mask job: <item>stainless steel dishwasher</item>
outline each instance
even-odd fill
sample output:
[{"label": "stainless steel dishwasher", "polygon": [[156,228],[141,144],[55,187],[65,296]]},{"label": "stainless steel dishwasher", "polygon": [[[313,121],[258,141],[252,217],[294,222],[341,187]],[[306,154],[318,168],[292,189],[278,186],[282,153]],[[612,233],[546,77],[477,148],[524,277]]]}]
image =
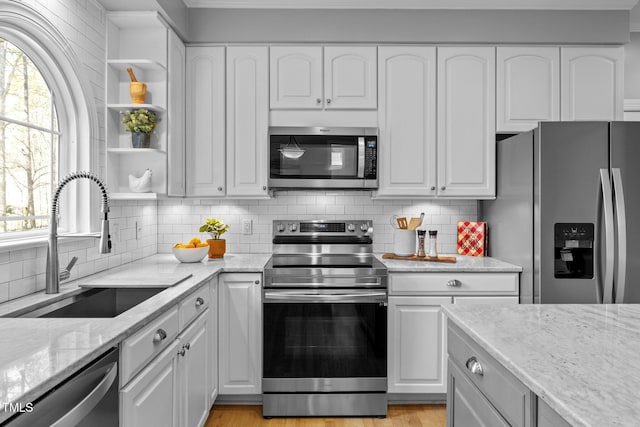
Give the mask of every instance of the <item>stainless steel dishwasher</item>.
[{"label": "stainless steel dishwasher", "polygon": [[119,426],[118,393],[118,348],[112,348],[73,376],[55,387],[43,396],[33,402],[33,411],[18,414],[12,418],[4,425],[12,427],[90,427],[115,427]]}]

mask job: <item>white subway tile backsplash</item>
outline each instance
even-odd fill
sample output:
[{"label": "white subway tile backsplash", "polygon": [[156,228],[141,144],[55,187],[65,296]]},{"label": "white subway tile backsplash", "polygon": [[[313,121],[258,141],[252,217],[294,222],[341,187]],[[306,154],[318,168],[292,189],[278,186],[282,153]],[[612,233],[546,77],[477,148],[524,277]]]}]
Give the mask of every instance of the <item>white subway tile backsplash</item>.
[{"label": "white subway tile backsplash", "polygon": [[[197,231],[206,218],[214,217],[222,219],[232,227],[224,237],[227,241],[227,250],[231,253],[255,252],[266,253],[271,251],[272,221],[276,219],[350,219],[359,218],[372,219],[374,223],[374,252],[390,252],[393,246],[392,227],[389,220],[392,215],[419,216],[421,212],[426,212],[422,228],[439,230],[439,249],[441,253],[452,253],[456,252],[457,220],[477,220],[477,202],[473,200],[378,200],[370,198],[370,193],[347,191],[298,191],[277,192],[273,199],[263,200],[173,199],[158,201],[158,252],[167,254],[175,243],[187,241],[196,235],[205,240],[208,236]],[[243,219],[253,219],[253,234],[249,236],[241,234],[241,223]],[[195,211],[201,212],[202,207],[206,214],[193,216]]]}]

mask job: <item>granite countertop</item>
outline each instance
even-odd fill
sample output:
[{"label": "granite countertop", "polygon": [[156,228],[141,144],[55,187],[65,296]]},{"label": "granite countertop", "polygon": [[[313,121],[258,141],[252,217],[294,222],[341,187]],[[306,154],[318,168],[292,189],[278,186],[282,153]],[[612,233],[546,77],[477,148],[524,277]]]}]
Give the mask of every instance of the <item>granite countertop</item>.
[{"label": "granite countertop", "polygon": [[0,404],[0,423],[11,415],[4,411],[4,404],[19,402],[28,403],[80,369],[92,360],[141,328],[197,289],[199,285],[222,272],[262,272],[270,254],[228,254],[221,260],[207,260],[197,263],[180,263],[170,254],[160,254],[61,285],[60,294],[47,295],[42,292],[0,304],[0,316],[9,315],[27,306],[36,306],[80,292],[83,283],[100,279],[116,278],[113,285],[124,284],[123,277],[132,277],[127,286],[138,277],[180,277],[191,276],[177,284],[168,288],[115,318],[68,319],[0,318]]},{"label": "granite countertop", "polygon": [[449,319],[460,327],[569,423],[574,426],[637,426],[640,419],[640,372],[638,365],[640,350],[640,305],[546,305],[494,306],[468,306],[448,305],[442,307]]},{"label": "granite countertop", "polygon": [[[495,258],[487,257],[479,257],[459,255],[452,255],[456,257],[456,263],[448,263],[421,261],[383,259],[381,254],[377,254],[376,257],[387,266],[388,272],[449,272],[453,271],[460,272],[493,272],[497,273],[508,272],[522,272],[522,267],[516,265],[501,261]],[[441,254],[443,255],[452,256],[451,254]]]}]

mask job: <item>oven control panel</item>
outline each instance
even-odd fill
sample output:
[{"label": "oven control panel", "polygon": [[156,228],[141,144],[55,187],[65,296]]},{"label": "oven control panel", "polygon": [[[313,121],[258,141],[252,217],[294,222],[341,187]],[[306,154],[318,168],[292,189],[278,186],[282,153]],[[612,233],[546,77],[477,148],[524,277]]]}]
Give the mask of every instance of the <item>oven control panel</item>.
[{"label": "oven control panel", "polygon": [[368,236],[373,232],[372,220],[357,220],[338,221],[332,220],[273,220],[273,236],[284,235],[308,236],[329,235],[356,236]]}]

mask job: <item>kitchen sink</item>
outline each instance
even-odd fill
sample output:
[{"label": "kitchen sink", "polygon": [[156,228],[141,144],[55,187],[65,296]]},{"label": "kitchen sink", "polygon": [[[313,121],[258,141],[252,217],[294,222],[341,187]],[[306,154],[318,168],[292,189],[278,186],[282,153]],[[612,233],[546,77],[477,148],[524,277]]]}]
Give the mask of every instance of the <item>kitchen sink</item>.
[{"label": "kitchen sink", "polygon": [[43,318],[114,318],[167,288],[91,288],[85,291],[51,303],[45,306],[29,310],[16,312],[2,317]]}]

